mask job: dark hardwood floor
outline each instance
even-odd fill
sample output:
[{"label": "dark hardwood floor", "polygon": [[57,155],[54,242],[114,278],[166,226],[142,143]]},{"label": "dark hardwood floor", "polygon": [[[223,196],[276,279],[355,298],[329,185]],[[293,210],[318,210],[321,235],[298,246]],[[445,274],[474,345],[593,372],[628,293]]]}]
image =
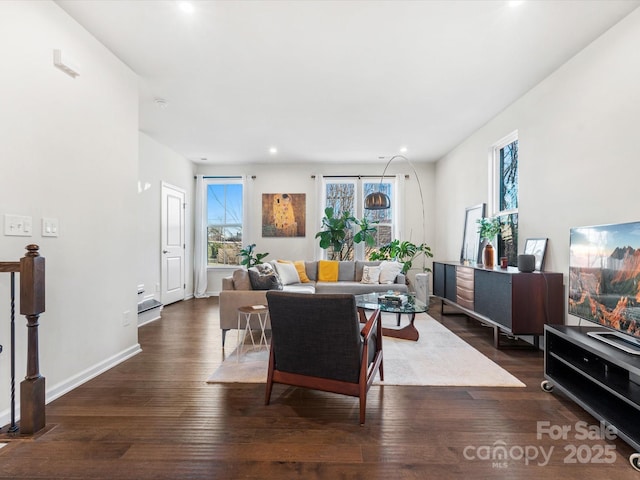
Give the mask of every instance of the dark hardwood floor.
[{"label": "dark hardwood floor", "polygon": [[[264,406],[264,385],[204,383],[223,358],[216,299],[199,299],[166,306],[160,320],[139,328],[139,338],[144,352],[47,405],[47,430],[29,439],[9,439],[4,432],[0,438],[7,445],[0,449],[0,478],[23,479],[373,479],[477,478],[534,479],[639,479],[640,473],[632,469],[627,460],[632,450],[620,440],[576,440],[575,422],[597,425],[595,420],[566,398],[541,391],[543,357],[540,351],[494,350],[491,330],[461,316],[440,317],[440,304],[432,305],[431,315],[528,385],[524,388],[492,388],[373,386],[369,394],[365,427],[358,424],[358,399],[278,385],[274,386],[271,406]],[[553,426],[573,428],[566,439],[537,438],[537,421]],[[507,458],[489,458],[505,446]],[[230,352],[236,342],[233,331],[228,341]],[[40,367],[46,377],[46,364]]]}]

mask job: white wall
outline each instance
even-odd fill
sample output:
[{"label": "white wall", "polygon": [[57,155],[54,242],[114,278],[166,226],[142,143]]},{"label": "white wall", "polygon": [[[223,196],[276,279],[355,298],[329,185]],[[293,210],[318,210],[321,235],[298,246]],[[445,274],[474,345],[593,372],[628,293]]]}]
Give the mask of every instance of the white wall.
[{"label": "white wall", "polygon": [[165,182],[182,189],[186,192],[185,230],[186,234],[185,279],[187,287],[185,293],[187,298],[193,295],[193,262],[192,258],[193,232],[193,212],[194,166],[191,162],[145,134],[140,132],[139,140],[138,203],[138,236],[137,259],[138,285],[143,284],[145,288],[144,299],[153,298],[160,300],[159,286],[161,282],[161,183]]},{"label": "white wall", "polygon": [[[318,241],[314,236],[320,229],[321,216],[317,202],[318,195],[316,179],[311,176],[318,178],[322,175],[356,175],[360,174],[381,175],[384,168],[384,163],[340,164],[260,164],[231,166],[211,165],[200,165],[196,168],[199,174],[215,176],[234,175],[248,175],[247,186],[249,193],[249,230],[244,232],[244,244],[256,243],[257,252],[269,252],[268,260],[280,258],[295,260],[312,260],[318,257]],[[261,233],[261,202],[263,193],[306,193],[306,236],[287,238],[262,238]],[[409,174],[410,178],[405,183],[406,198],[403,206],[405,219],[404,230],[401,234],[402,239],[409,239],[418,244],[422,242],[422,210],[418,207],[420,199],[417,183],[410,167],[405,161],[398,159],[389,166],[386,175],[400,174]],[[434,236],[434,201],[435,197],[434,176],[434,164],[416,164],[425,200],[426,231],[424,241],[433,246]],[[207,292],[217,294],[221,287],[221,278],[237,267],[227,270],[209,269]]]},{"label": "white wall", "polygon": [[[47,399],[51,399],[138,351],[136,319],[136,195],[138,140],[137,80],[135,75],[64,12],[52,2],[2,1],[0,5],[0,55],[3,65],[0,81],[0,214],[10,213],[33,216],[34,229],[32,237],[11,237],[0,234],[0,261],[19,260],[27,243],[38,243],[46,260],[46,310],[40,319],[40,371],[46,377]],[[9,274],[0,274],[0,339],[6,350],[0,355],[0,422],[5,425],[9,418]],[[75,80],[53,66],[53,51],[56,47],[71,55],[81,67],[81,75]],[[26,330],[24,317],[17,316],[17,381],[23,380],[26,370]],[[41,217],[59,218],[59,238],[42,238],[40,227]],[[129,325],[123,326],[123,312],[129,312]]]},{"label": "white wall", "polygon": [[640,220],[637,197],[640,174],[640,136],[637,131],[640,108],[640,65],[637,48],[640,43],[640,10],[636,10],[483,127],[436,164],[437,226],[435,249],[437,260],[454,260],[459,258],[465,207],[488,201],[488,149],[493,143],[514,130],[519,131],[520,253],[527,237],[549,237],[545,270],[563,272],[567,281],[569,255],[568,246],[570,227],[577,226]]}]

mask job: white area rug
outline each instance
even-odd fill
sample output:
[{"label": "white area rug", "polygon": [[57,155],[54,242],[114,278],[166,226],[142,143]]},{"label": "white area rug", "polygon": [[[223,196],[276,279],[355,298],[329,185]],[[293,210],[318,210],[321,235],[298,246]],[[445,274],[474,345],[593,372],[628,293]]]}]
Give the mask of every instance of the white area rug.
[{"label": "white area rug", "polygon": [[[416,315],[415,325],[420,333],[420,339],[416,342],[383,336],[384,367],[385,381],[376,380],[375,384],[394,385],[459,386],[524,387],[524,383],[465,342],[437,321],[426,314]],[[268,350],[264,347],[260,349],[251,349],[244,345],[244,352],[238,357],[235,351],[225,360],[207,381],[209,383],[266,383],[268,356]],[[390,327],[395,325],[395,317],[388,316],[384,319],[383,324]]]}]

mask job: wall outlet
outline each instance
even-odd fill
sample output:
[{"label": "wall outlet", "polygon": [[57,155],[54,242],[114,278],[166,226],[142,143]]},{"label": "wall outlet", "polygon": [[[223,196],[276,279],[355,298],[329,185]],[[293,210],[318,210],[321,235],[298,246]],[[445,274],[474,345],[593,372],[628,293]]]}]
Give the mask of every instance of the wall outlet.
[{"label": "wall outlet", "polygon": [[123,311],[122,322],[123,327],[126,326],[130,325],[130,311],[128,310],[124,312]]},{"label": "wall outlet", "polygon": [[155,287],[155,291],[158,292],[160,292],[160,284],[158,283],[156,283]]}]

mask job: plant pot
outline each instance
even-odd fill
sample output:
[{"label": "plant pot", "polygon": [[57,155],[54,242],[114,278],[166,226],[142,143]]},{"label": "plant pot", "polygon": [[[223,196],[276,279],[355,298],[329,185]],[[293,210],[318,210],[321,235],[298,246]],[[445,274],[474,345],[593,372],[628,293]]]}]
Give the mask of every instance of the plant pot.
[{"label": "plant pot", "polygon": [[485,268],[494,268],[495,262],[495,250],[490,242],[484,247],[483,254],[483,264]]}]

